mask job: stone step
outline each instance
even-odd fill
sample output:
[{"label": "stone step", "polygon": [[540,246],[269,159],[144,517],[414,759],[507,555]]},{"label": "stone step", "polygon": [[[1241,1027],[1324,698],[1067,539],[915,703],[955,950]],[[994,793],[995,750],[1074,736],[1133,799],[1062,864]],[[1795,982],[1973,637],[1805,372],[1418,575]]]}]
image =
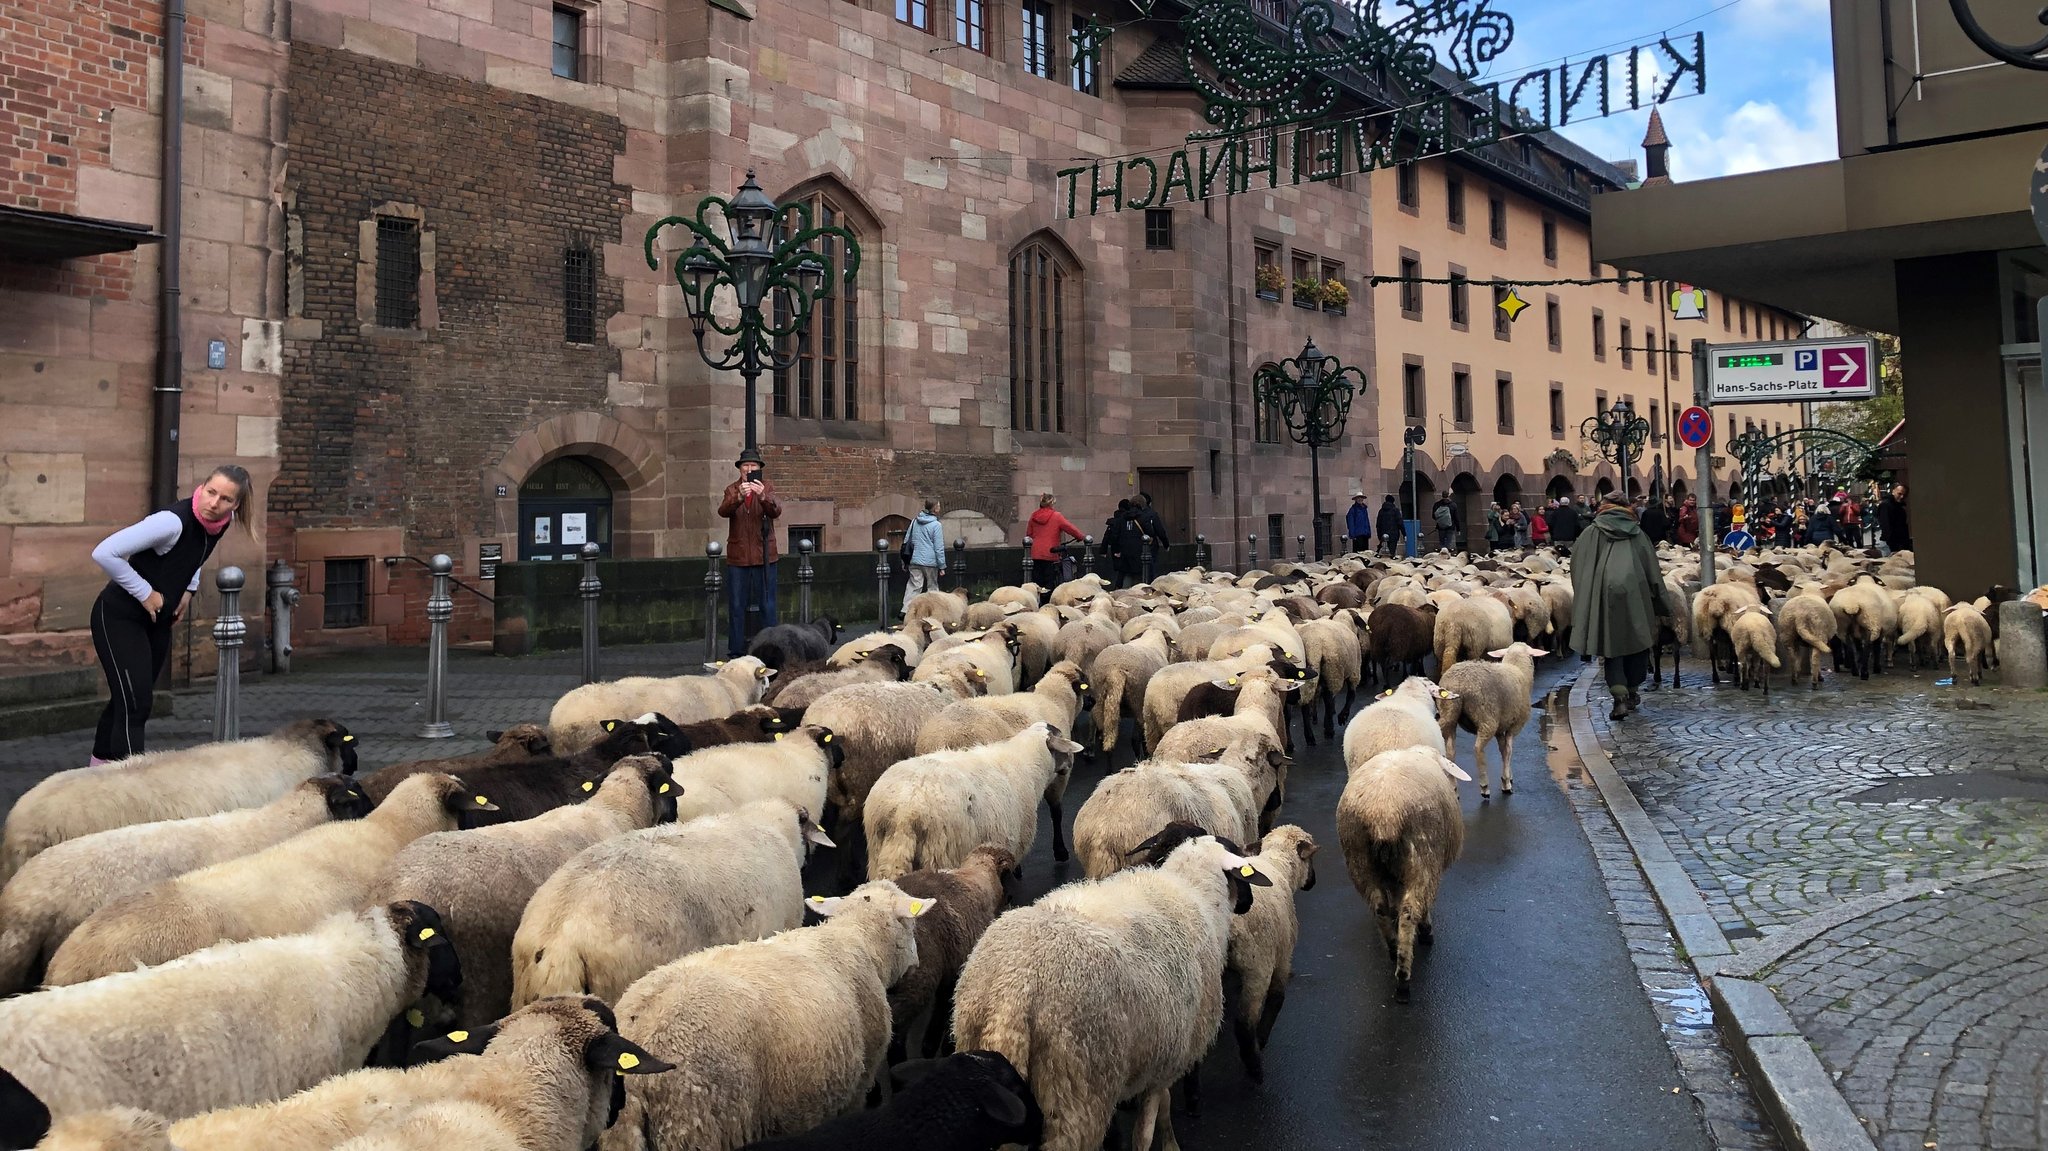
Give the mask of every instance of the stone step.
[{"label": "stone step", "polygon": [[[29,668],[17,666],[0,666],[0,740],[16,739],[94,727],[105,705],[106,691],[104,678],[98,667]],[[152,717],[173,715],[174,700],[169,692],[158,692],[153,699]]]}]

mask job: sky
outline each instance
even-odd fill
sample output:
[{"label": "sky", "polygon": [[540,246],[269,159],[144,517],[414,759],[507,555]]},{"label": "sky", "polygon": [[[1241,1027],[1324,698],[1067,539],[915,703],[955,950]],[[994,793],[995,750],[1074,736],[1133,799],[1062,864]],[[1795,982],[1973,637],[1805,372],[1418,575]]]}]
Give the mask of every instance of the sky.
[{"label": "sky", "polygon": [[[1670,138],[1672,177],[1681,181],[1824,161],[1837,156],[1828,0],[1537,0],[1488,0],[1515,20],[1514,40],[1506,53],[1486,67],[1486,79],[1512,79],[1537,68],[1624,50],[1631,44],[1655,44],[1660,33],[1670,29],[1674,43],[1689,51],[1693,31],[1706,34],[1707,92],[1665,104],[1660,111]],[[1648,110],[1628,111],[1623,99],[1620,112],[1606,119],[1574,122],[1562,134],[1597,155],[1610,160],[1640,159]],[[1692,90],[1692,77],[1683,77],[1674,95]],[[1621,92],[1625,71],[1617,66],[1615,92]]]}]

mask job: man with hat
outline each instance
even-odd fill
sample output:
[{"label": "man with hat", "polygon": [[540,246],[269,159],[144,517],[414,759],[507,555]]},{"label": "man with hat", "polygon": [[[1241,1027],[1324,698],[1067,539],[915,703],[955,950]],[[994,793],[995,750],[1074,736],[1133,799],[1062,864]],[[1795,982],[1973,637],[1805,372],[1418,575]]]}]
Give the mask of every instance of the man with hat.
[{"label": "man with hat", "polygon": [[[734,463],[741,477],[725,488],[717,513],[731,522],[726,547],[729,624],[728,659],[745,655],[747,638],[758,629],[777,625],[776,594],[776,547],[771,524],[782,512],[772,484],[764,478],[762,461],[756,449],[747,448]],[[746,616],[750,606],[759,610],[759,617],[750,629]]]},{"label": "man with hat", "polygon": [[1670,611],[1663,594],[1663,579],[1652,543],[1639,524],[1623,491],[1602,495],[1594,521],[1580,537],[1574,550],[1571,573],[1573,582],[1572,644],[1587,658],[1602,656],[1612,705],[1610,718],[1619,720],[1641,705],[1638,686],[1649,670],[1651,652]]},{"label": "man with hat", "polygon": [[1365,491],[1354,491],[1352,498],[1352,503],[1346,514],[1346,529],[1350,540],[1349,550],[1354,552],[1369,553],[1371,549],[1372,523],[1372,511]]}]

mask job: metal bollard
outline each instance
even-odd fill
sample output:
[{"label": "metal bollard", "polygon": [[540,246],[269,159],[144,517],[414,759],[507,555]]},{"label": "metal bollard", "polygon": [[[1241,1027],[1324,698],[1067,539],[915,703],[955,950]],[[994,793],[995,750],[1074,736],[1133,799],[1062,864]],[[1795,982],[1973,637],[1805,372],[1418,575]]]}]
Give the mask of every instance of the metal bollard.
[{"label": "metal bollard", "polygon": [[706,647],[705,658],[706,663],[716,663],[720,658],[718,647],[718,605],[722,583],[719,561],[723,551],[722,545],[715,540],[706,545],[707,563],[707,573],[704,578],[705,594]]},{"label": "metal bollard", "polygon": [[582,547],[583,573],[577,589],[584,605],[582,647],[582,683],[589,684],[599,680],[599,603],[602,586],[597,567],[600,548],[596,543],[587,543]]},{"label": "metal bollard", "polygon": [[431,559],[432,584],[426,608],[430,629],[429,643],[426,718],[418,732],[419,737],[431,739],[449,738],[456,734],[446,718],[447,629],[453,614],[453,601],[449,586],[454,561],[447,554],[436,554]]},{"label": "metal bollard", "polygon": [[811,558],[815,546],[811,539],[804,537],[797,541],[798,559],[797,576],[798,588],[799,614],[801,622],[808,623],[812,621],[812,586],[815,576]]},{"label": "metal bollard", "polygon": [[875,549],[878,557],[876,567],[878,598],[878,616],[877,625],[879,629],[886,630],[889,625],[888,599],[890,574],[892,570],[889,557],[889,541],[884,538],[875,540]]},{"label": "metal bollard", "polygon": [[1258,538],[1256,534],[1248,535],[1248,548],[1246,568],[1246,573],[1258,566]]},{"label": "metal bollard", "polygon": [[1307,546],[1306,542],[1307,538],[1305,534],[1297,534],[1297,563],[1307,563]]},{"label": "metal bollard", "polygon": [[965,557],[966,543],[965,538],[956,538],[953,545],[953,554],[950,575],[955,587],[964,586],[966,582],[966,561]]},{"label": "metal bollard", "polygon": [[226,566],[216,573],[216,586],[220,596],[219,614],[213,628],[213,636],[217,645],[218,661],[213,737],[216,742],[239,739],[239,660],[247,629],[240,611],[239,598],[246,579],[243,570],[235,566]]},{"label": "metal bollard", "polygon": [[288,673],[293,649],[291,640],[294,610],[301,596],[295,585],[296,572],[283,560],[276,560],[266,572],[268,606],[271,619],[268,641],[271,658],[271,670],[275,673]]},{"label": "metal bollard", "polygon": [[1195,567],[1206,570],[1208,566],[1210,557],[1205,535],[1199,534],[1195,537]]},{"label": "metal bollard", "polygon": [[1032,555],[1033,543],[1032,537],[1026,535],[1023,539],[1023,578],[1022,582],[1027,583],[1033,582],[1034,572]]},{"label": "metal bollard", "polygon": [[1154,573],[1154,543],[1152,537],[1145,535],[1141,541],[1141,578],[1148,583],[1152,580]]},{"label": "metal bollard", "polygon": [[1094,546],[1095,542],[1091,533],[1083,536],[1082,574],[1095,571],[1097,561]]}]

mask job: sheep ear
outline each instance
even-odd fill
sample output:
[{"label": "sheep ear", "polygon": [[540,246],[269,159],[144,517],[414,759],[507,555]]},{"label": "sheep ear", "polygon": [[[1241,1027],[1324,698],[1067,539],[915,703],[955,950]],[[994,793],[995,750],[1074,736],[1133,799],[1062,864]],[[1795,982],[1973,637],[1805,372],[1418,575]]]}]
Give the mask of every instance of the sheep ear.
[{"label": "sheep ear", "polygon": [[487,741],[494,744],[503,738],[505,732],[501,730],[487,730],[484,734]]},{"label": "sheep ear", "polygon": [[1238,686],[1238,679],[1235,675],[1227,678],[1219,678],[1210,680],[1211,686],[1225,690],[1235,690]]},{"label": "sheep ear", "polygon": [[602,726],[604,731],[608,733],[615,731],[619,725],[618,720],[605,720]]},{"label": "sheep ear", "polygon": [[459,1054],[481,1054],[498,1032],[498,1024],[488,1024],[474,1029],[453,1031],[443,1036],[425,1040],[414,1045],[411,1053],[417,1062],[428,1062]]},{"label": "sheep ear", "polygon": [[585,1052],[586,1062],[595,1069],[613,1071],[620,1074],[654,1074],[674,1069],[674,1065],[652,1055],[644,1049],[614,1032],[608,1032],[590,1043]]},{"label": "sheep ear", "polygon": [[1496,659],[1503,659],[1510,651],[1506,648],[1490,650],[1486,653],[1489,658]]},{"label": "sheep ear", "polygon": [[825,831],[809,818],[808,813],[803,813],[801,821],[801,829],[803,838],[814,845],[832,848],[836,848],[837,844]]},{"label": "sheep ear", "polygon": [[1531,656],[1535,658],[1542,658],[1548,656],[1550,652],[1544,649],[1532,649],[1530,651]]},{"label": "sheep ear", "polygon": [[1239,860],[1236,864],[1226,868],[1223,873],[1235,881],[1259,887],[1272,887],[1271,880],[1258,870],[1248,861]]},{"label": "sheep ear", "polygon": [[1454,779],[1467,782],[1471,781],[1472,777],[1461,767],[1451,759],[1439,756],[1439,762],[1444,771]]},{"label": "sheep ear", "polygon": [[1393,689],[1389,689],[1380,693],[1376,698],[1381,699],[1386,699],[1391,697],[1395,694]]},{"label": "sheep ear", "polygon": [[721,660],[717,661],[708,662],[703,665],[706,670],[714,672],[723,667],[726,661]]},{"label": "sheep ear", "polygon": [[1028,1113],[1024,1100],[1014,1092],[984,1076],[976,1076],[973,1081],[973,1090],[978,1104],[986,1117],[1003,1128],[1012,1129],[1020,1127],[1025,1123]]},{"label": "sheep ear", "polygon": [[846,901],[844,897],[810,896],[806,901],[807,908],[819,916],[828,918],[845,909]]},{"label": "sheep ear", "polygon": [[938,901],[931,899],[905,896],[897,900],[894,907],[895,914],[900,918],[915,919],[931,912],[938,906]]}]

